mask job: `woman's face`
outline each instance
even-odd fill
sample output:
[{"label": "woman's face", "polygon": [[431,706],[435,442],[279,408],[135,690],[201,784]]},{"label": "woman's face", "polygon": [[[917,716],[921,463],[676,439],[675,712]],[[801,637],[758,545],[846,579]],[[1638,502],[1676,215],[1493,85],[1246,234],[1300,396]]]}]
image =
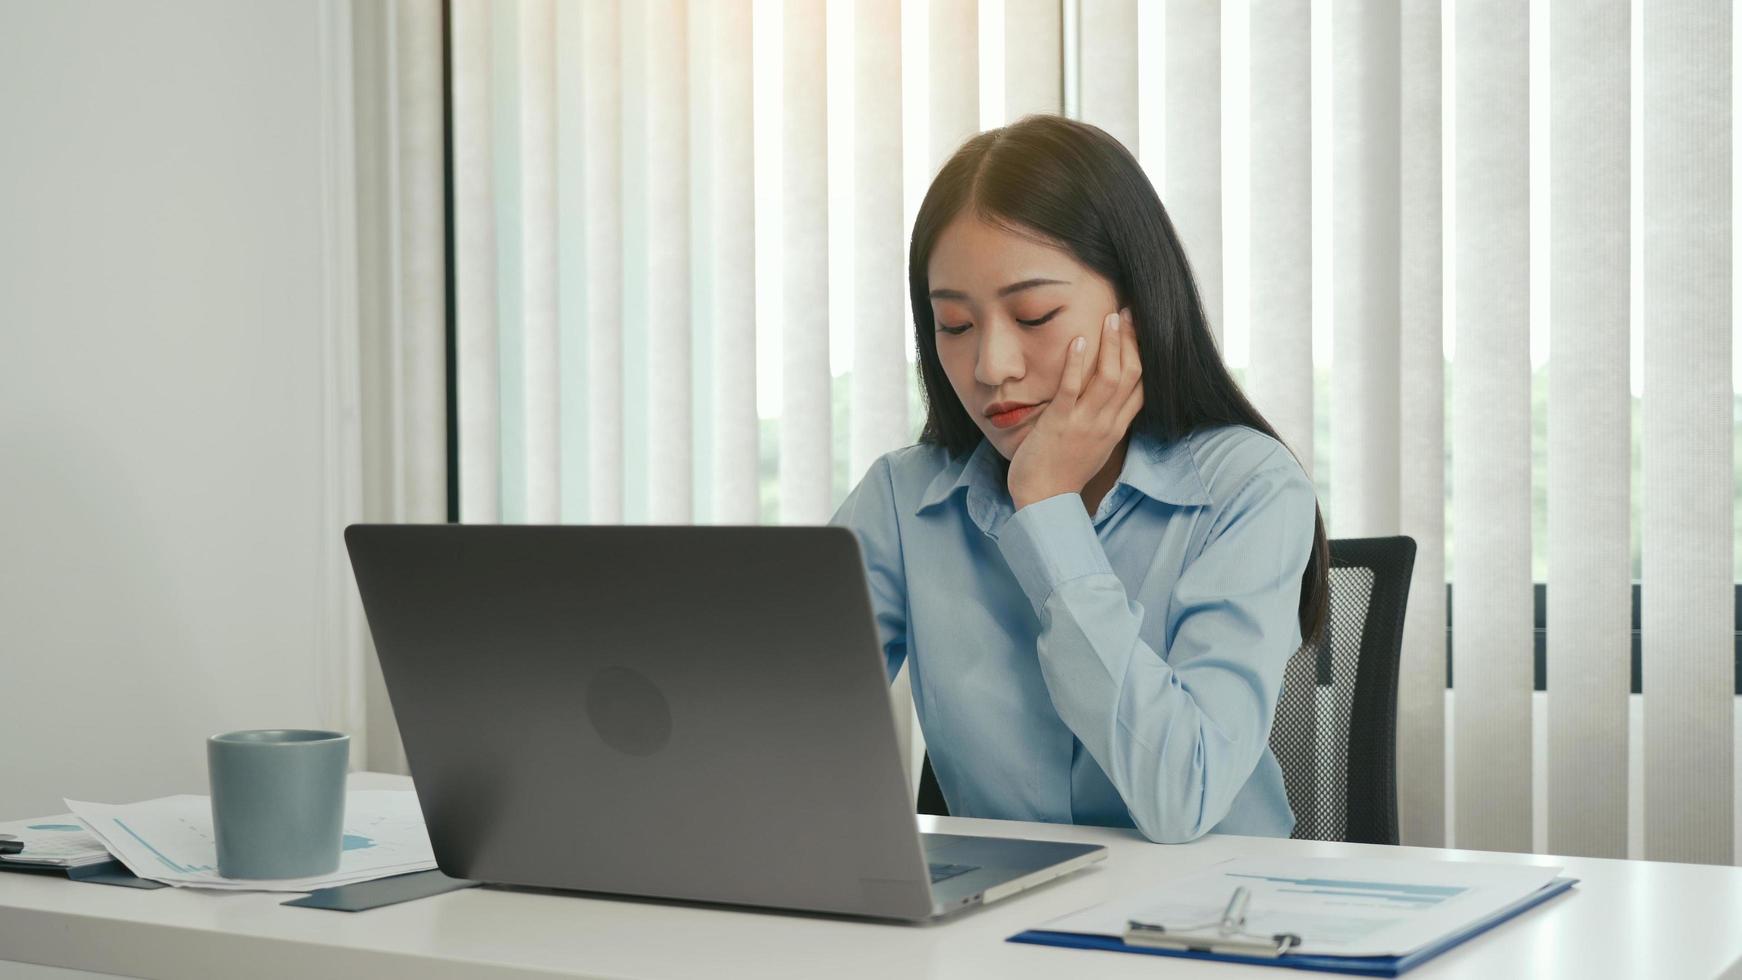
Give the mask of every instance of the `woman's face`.
[{"label": "woman's face", "polygon": [[[938,354],[943,369],[963,407],[993,446],[1009,460],[1059,388],[1070,342],[1077,336],[1086,337],[1085,364],[1094,365],[1105,317],[1119,309],[1113,284],[1083,265],[1064,250],[986,221],[966,210],[945,227],[929,259],[928,275]],[[1010,405],[1034,407],[1004,412]]]}]

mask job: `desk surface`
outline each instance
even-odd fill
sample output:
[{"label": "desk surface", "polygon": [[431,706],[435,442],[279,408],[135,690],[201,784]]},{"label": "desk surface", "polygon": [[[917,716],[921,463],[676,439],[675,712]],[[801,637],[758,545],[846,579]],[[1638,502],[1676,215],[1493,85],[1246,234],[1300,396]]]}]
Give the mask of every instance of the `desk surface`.
[{"label": "desk surface", "polygon": [[[1102,977],[1278,977],[1270,969],[1006,943],[1007,936],[1068,912],[1141,889],[1154,882],[1236,856],[1401,856],[1564,865],[1582,883],[1569,893],[1411,972],[1410,977],[1711,977],[1742,974],[1742,868],[1212,836],[1187,845],[1158,846],[1119,830],[920,816],[922,830],[1104,843],[1111,855],[1095,868],[939,924],[908,926],[540,892],[474,888],[358,914],[283,907],[284,894],[127,889],[17,873],[0,873],[0,959],[143,977],[551,977],[667,978],[684,977],[994,977],[1009,980],[1079,975]],[[406,777],[357,773],[354,788],[410,788]]]}]

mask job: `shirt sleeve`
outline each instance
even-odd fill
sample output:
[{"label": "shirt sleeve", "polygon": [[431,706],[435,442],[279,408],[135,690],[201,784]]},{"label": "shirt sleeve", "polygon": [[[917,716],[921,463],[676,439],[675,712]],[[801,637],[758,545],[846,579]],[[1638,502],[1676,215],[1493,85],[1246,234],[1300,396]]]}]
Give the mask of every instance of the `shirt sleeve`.
[{"label": "shirt sleeve", "polygon": [[877,460],[829,521],[831,525],[846,527],[854,532],[858,540],[865,565],[873,610],[888,677],[892,681],[903,665],[907,651],[906,585],[890,466],[886,456]]},{"label": "shirt sleeve", "polygon": [[1286,466],[1254,473],[1218,513],[1198,555],[1183,568],[1173,591],[1164,634],[1166,649],[1158,653],[1139,637],[1146,610],[1130,598],[1111,568],[1079,494],[1063,494],[1031,504],[1014,514],[999,537],[1000,548],[1040,619],[1038,658],[1055,709],[1120,792],[1138,830],[1155,842],[1182,842],[1197,838],[1221,822],[1266,748],[1287,661],[1300,644],[1298,609],[1301,579],[1311,550],[1315,523],[1314,488],[1297,466]]}]

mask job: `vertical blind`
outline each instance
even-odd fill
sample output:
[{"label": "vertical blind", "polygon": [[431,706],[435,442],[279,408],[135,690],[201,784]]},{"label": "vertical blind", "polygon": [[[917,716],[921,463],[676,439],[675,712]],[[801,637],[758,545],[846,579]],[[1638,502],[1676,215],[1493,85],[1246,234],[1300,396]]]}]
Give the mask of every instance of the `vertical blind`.
[{"label": "vertical blind", "polygon": [[1398,769],[1400,836],[1405,842],[1450,843],[1445,824],[1445,676],[1439,665],[1446,649],[1445,528],[1445,375],[1443,345],[1445,282],[1442,29],[1440,5],[1419,0],[1405,0],[1400,13],[1399,239],[1398,400],[1399,460],[1398,465],[1399,529],[1416,540],[1418,551],[1408,599],[1398,697],[1399,734],[1396,755]]},{"label": "vertical blind", "polygon": [[1646,853],[1651,857],[1683,861],[1730,860],[1733,811],[1732,521],[1731,387],[1723,369],[1732,362],[1733,236],[1731,216],[1733,7],[1729,4],[1654,1],[1643,6],[1643,304],[1644,332],[1642,601]]},{"label": "vertical blind", "polygon": [[[1458,841],[1486,849],[1529,850],[1532,842],[1531,755],[1518,749],[1531,741],[1532,661],[1519,654],[1532,644],[1529,353],[1529,6],[1508,0],[1458,0],[1453,28],[1457,48],[1446,85],[1453,98],[1455,135],[1450,186],[1454,198],[1451,289],[1457,344],[1469,356],[1454,360],[1452,375],[1452,519],[1456,550],[1453,568],[1455,720],[1453,736],[1456,759],[1454,825]],[[1617,528],[1591,528],[1597,534],[1618,532]]]},{"label": "vertical blind", "polygon": [[[1283,3],[1279,0],[658,0],[453,0],[450,27],[460,503],[464,521],[821,523],[877,455],[913,441],[918,425],[904,266],[906,231],[931,175],[966,136],[1032,112],[1066,112],[1101,126],[1130,146],[1166,202],[1197,275],[1213,328],[1251,395],[1319,484],[1332,537],[1406,533],[1418,540],[1399,698],[1400,809],[1405,843],[1620,856],[1725,862],[1735,859],[1731,132],[1733,14],[1727,5],[1688,0]],[[1547,699],[1533,693],[1533,550],[1548,556]],[[1630,709],[1631,534],[1641,547],[1643,722]],[[1547,360],[1546,436],[1533,432],[1533,365]],[[1546,482],[1548,526],[1532,529],[1532,496]],[[1452,689],[1447,695],[1447,582],[1452,583]],[[1632,457],[1633,386],[1639,388],[1640,458]],[[1546,476],[1532,471],[1533,443],[1546,439]]]},{"label": "vertical blind", "polygon": [[1551,335],[1550,385],[1555,409],[1548,420],[1548,575],[1555,593],[1548,607],[1549,741],[1554,746],[1579,745],[1580,751],[1551,754],[1546,797],[1550,811],[1586,816],[1550,825],[1547,846],[1555,852],[1626,855],[1631,572],[1629,539],[1619,532],[1630,523],[1630,406],[1628,365],[1630,253],[1630,13],[1626,2],[1611,2],[1553,7],[1550,40],[1550,283]]}]

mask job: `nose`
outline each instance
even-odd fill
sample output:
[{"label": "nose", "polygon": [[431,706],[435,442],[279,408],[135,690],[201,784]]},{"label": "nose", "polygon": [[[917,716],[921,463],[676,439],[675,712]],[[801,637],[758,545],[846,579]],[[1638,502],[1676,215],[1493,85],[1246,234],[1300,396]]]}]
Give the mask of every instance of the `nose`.
[{"label": "nose", "polygon": [[983,385],[996,388],[1008,381],[1021,379],[1025,372],[1025,360],[1020,336],[1014,326],[997,317],[989,318],[981,331],[975,371],[975,380]]}]

